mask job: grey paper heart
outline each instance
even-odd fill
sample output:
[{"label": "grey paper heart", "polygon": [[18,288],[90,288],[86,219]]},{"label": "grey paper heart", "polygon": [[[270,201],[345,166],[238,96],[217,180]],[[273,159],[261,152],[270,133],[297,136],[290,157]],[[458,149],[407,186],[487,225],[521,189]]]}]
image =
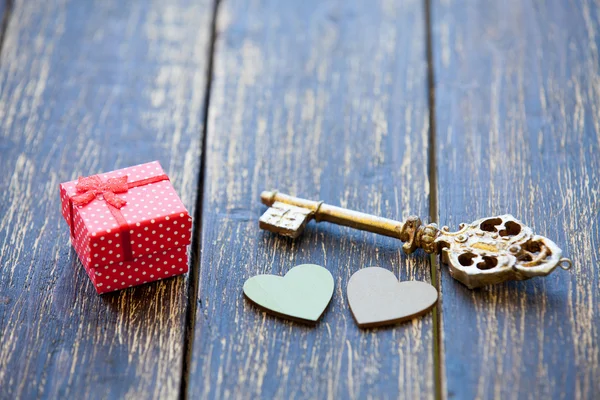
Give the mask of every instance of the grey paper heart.
[{"label": "grey paper heart", "polygon": [[349,281],[347,288],[348,301],[353,315],[358,326],[364,328],[393,324],[414,318],[427,312],[435,305],[438,297],[438,292],[433,286],[425,282],[413,281],[399,282],[391,271],[377,267],[368,267],[360,270],[353,274]]}]

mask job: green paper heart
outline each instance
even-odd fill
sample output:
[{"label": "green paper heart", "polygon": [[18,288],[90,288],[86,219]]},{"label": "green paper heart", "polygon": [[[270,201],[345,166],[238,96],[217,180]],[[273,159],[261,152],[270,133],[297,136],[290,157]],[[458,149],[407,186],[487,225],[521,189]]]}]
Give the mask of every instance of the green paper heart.
[{"label": "green paper heart", "polygon": [[316,322],[321,316],[332,298],[334,287],[334,281],[330,271],[320,266],[312,264],[303,264],[293,268],[283,277],[272,275],[260,275],[249,278],[244,284],[243,289],[245,296],[251,301],[269,312],[282,317],[307,322]]}]

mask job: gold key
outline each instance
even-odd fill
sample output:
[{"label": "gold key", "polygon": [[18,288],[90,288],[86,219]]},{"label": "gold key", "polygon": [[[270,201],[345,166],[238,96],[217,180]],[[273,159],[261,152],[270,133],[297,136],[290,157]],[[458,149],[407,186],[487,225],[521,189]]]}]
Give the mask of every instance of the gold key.
[{"label": "gold key", "polygon": [[535,235],[531,229],[509,214],[476,220],[470,224],[461,224],[457,232],[450,232],[448,227],[439,228],[434,222],[423,226],[420,218],[412,216],[402,222],[354,211],[326,204],[321,201],[313,201],[291,196],[274,191],[266,191],[261,194],[261,201],[269,207],[259,220],[260,228],[282,235],[294,238],[299,236],[308,222],[313,218],[318,222],[325,221],[396,238],[404,242],[403,250],[409,254],[420,248],[429,253],[441,253],[443,262],[449,265],[450,274],[471,289],[510,280],[523,280],[538,276],[547,276],[558,266],[566,270],[571,268],[572,262],[567,258],[562,258],[562,251],[554,242],[543,236]]}]

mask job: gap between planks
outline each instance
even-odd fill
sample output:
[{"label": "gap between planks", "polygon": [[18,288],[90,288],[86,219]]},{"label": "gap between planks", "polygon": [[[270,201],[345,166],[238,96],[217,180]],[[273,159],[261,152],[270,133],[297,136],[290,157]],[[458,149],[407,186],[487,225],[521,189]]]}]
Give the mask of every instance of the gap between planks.
[{"label": "gap between planks", "polygon": [[[436,133],[435,86],[435,76],[433,52],[432,11],[431,0],[425,0],[424,4],[425,28],[427,71],[427,91],[429,117],[428,158],[429,202],[429,218],[431,222],[439,223],[438,198],[438,185],[436,155]],[[443,379],[443,342],[441,337],[442,331],[442,309],[441,304],[442,300],[441,280],[438,273],[441,264],[439,254],[430,254],[431,281],[438,291],[438,302],[432,311],[433,325],[434,394],[436,399],[445,399]]]},{"label": "gap between planks", "polygon": [[4,45],[5,37],[8,25],[10,21],[10,18],[12,14],[13,4],[13,0],[4,0],[4,4],[1,6],[0,11],[1,20],[0,31],[0,54],[2,53],[3,45]]},{"label": "gap between planks", "polygon": [[182,363],[179,399],[187,400],[187,391],[192,359],[192,354],[195,332],[195,323],[198,300],[199,272],[202,254],[202,214],[206,173],[206,146],[208,119],[208,113],[210,102],[213,72],[218,13],[220,0],[214,0],[213,3],[210,32],[210,44],[207,56],[208,62],[206,73],[206,87],[203,108],[203,121],[200,144],[200,162],[194,220],[194,226],[191,247],[192,245],[191,265],[188,282],[188,303],[186,312]]}]

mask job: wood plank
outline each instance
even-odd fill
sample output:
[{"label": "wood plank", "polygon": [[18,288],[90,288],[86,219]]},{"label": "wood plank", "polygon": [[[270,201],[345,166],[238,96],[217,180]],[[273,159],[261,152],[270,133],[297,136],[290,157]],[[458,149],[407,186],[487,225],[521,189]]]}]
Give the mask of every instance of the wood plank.
[{"label": "wood plank", "polygon": [[86,175],[159,159],[192,214],[196,200],[211,12],[211,1],[131,2],[114,1],[16,1],[0,60],[0,252],[0,398],[177,398],[180,391],[188,285],[185,276],[98,297],[69,243],[69,231],[60,213],[58,183]]},{"label": "wood plank", "polygon": [[442,276],[443,300],[443,339],[448,398],[597,398],[600,393],[600,289],[598,244],[600,240],[600,156],[600,101],[598,39],[600,10],[597,3],[584,0],[571,1],[551,0],[541,3],[529,0],[493,1],[434,0],[432,4],[436,86],[437,166],[439,177],[439,218],[453,228],[482,216],[512,213],[539,233],[553,239],[574,262],[573,272],[559,270],[548,277],[471,291],[452,279],[444,268]]},{"label": "wood plank", "polygon": [[[328,224],[310,224],[300,239],[290,240],[259,230],[257,221],[266,208],[260,204],[260,191],[275,188],[284,192],[394,218],[428,214],[427,144],[428,122],[424,12],[421,1],[356,1],[252,2],[241,0],[224,0],[220,6],[217,21],[218,36],[209,109],[199,291],[189,392],[189,398],[432,398],[434,394],[434,366],[432,314],[392,328],[362,331],[356,326],[347,303],[346,286],[351,275],[360,268],[375,265],[392,270],[399,278],[430,281],[429,258],[422,253],[407,257],[401,253],[399,241]],[[312,262],[328,268],[335,278],[335,294],[320,323],[313,328],[267,315],[245,300],[241,289],[246,278],[262,273],[282,275],[295,265]]]}]

